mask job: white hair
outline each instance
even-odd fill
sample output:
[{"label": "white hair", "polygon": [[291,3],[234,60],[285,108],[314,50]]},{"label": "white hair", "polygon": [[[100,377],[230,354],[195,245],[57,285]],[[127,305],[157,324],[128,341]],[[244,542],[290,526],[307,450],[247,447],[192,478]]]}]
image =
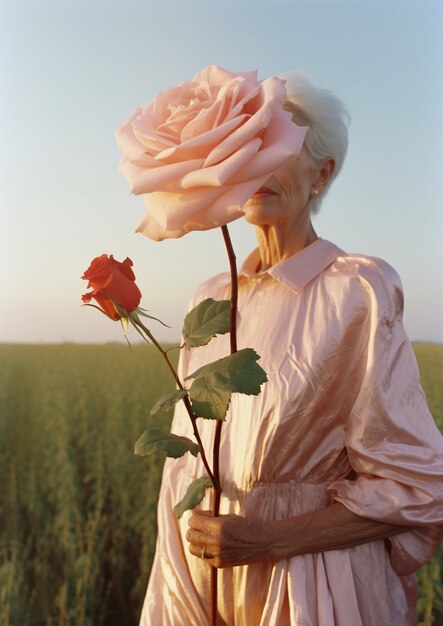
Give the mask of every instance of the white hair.
[{"label": "white hair", "polygon": [[[299,123],[306,123],[309,127],[305,142],[308,151],[315,163],[319,165],[327,158],[333,158],[335,162],[335,168],[328,187],[341,170],[346,154],[348,143],[348,128],[350,117],[342,102],[328,90],[317,87],[307,73],[301,70],[280,73],[278,77],[286,81],[287,95],[286,109],[302,118]],[[322,195],[311,200],[311,209],[313,213],[318,212],[322,198],[328,189],[324,189]]]}]

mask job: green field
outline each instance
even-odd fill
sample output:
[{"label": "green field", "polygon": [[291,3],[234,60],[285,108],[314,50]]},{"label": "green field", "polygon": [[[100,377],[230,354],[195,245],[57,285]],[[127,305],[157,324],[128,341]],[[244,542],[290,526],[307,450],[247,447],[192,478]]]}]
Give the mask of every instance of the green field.
[{"label": "green field", "polygon": [[[131,352],[123,345],[88,346],[63,344],[42,346],[0,345],[0,525],[2,532],[0,547],[0,624],[6,626],[137,626],[155,544],[156,528],[156,504],[161,472],[160,457],[139,458],[133,455],[134,442],[149,423],[149,410],[158,397],[173,387],[168,373],[156,353],[149,346],[135,346]],[[415,344],[428,402],[439,426],[443,430],[443,345]],[[420,572],[421,589],[420,608],[421,625],[431,626],[432,613],[442,609],[441,582],[442,554]]]}]

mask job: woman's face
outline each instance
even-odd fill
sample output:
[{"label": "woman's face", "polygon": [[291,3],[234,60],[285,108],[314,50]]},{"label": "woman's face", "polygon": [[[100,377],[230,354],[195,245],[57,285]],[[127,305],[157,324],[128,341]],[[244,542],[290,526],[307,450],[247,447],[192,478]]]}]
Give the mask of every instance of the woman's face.
[{"label": "woman's face", "polygon": [[246,221],[257,226],[286,226],[298,222],[303,215],[309,212],[308,204],[311,197],[312,191],[319,176],[319,168],[315,166],[312,158],[304,146],[298,157],[296,157],[286,165],[275,172],[265,183],[247,202],[243,208]]}]

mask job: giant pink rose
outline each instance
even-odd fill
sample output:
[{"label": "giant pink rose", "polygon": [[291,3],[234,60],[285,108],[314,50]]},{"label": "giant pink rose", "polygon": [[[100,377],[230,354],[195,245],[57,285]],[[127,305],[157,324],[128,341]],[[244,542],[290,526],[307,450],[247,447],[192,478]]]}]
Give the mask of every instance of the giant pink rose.
[{"label": "giant pink rose", "polygon": [[252,194],[260,188],[273,172],[290,161],[300,152],[307,129],[296,125],[283,107],[287,95],[284,81],[275,77],[258,82],[256,72],[231,73],[213,64],[196,74],[193,80],[163,91],[157,98],[142,108],[137,108],[116,133],[117,142],[124,154],[119,168],[127,179],[134,195],[144,194],[148,211],[136,230],[155,240],[177,237],[194,230],[205,230],[224,225],[242,216],[242,207]]}]

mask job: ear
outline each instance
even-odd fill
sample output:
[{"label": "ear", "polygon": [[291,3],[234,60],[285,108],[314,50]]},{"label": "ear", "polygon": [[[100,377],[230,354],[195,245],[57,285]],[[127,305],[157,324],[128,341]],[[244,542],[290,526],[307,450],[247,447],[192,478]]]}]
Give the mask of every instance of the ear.
[{"label": "ear", "polygon": [[314,185],[320,192],[326,189],[333,175],[335,168],[335,161],[332,157],[324,160],[319,170],[318,170]]}]

